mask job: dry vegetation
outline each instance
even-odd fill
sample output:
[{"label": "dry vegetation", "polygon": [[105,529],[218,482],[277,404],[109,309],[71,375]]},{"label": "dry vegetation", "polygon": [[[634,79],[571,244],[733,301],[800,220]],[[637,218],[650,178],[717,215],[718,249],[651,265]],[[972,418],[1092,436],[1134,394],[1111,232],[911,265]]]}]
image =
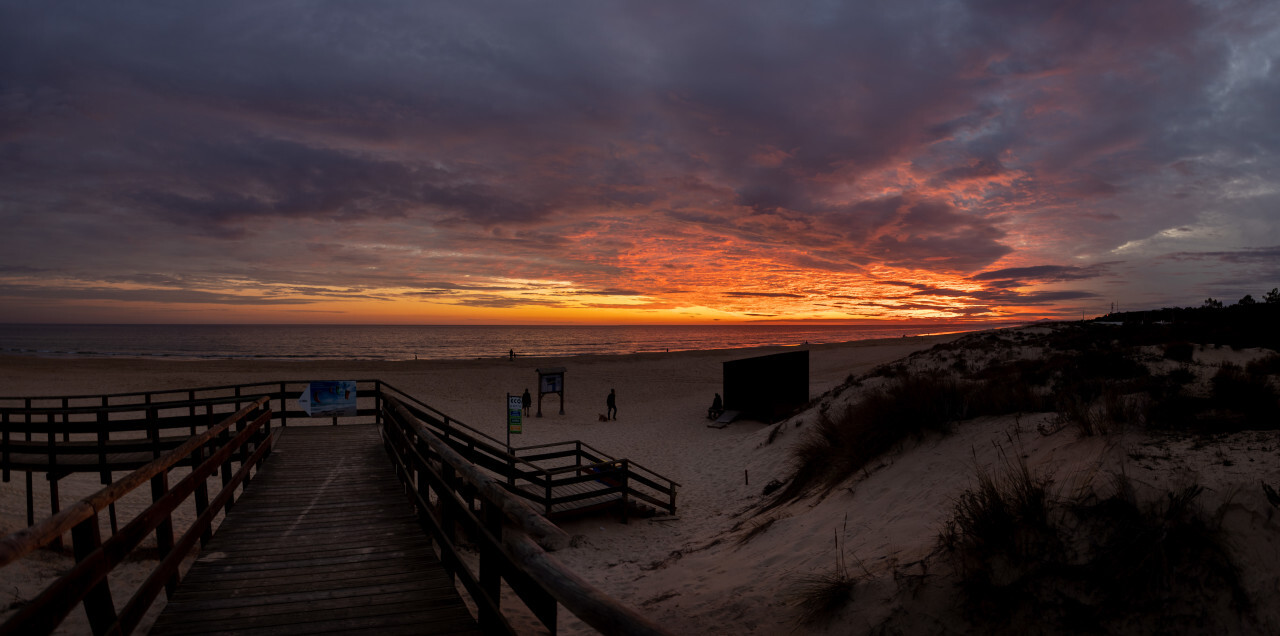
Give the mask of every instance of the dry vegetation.
[{"label": "dry vegetation", "polygon": [[1221,612],[1205,611],[1206,607],[1221,606],[1237,617],[1250,606],[1221,530],[1221,514],[1207,514],[1197,505],[1203,487],[1192,484],[1171,492],[1140,494],[1126,475],[1118,474],[1105,497],[1090,489],[1065,496],[1052,492],[1050,479],[1032,474],[1024,463],[1012,462],[999,474],[979,473],[977,487],[963,492],[938,542],[956,570],[968,620],[983,631],[1006,631],[1031,622],[1055,631],[1107,634],[1138,629],[1145,633],[1178,633],[1192,620],[1199,628],[1226,633],[1235,622],[1218,623]]},{"label": "dry vegetation", "polygon": [[[1078,323],[974,334],[850,380],[819,402],[801,440],[792,447],[790,477],[768,497],[761,510],[779,509],[812,498],[816,502],[876,469],[885,455],[931,436],[942,436],[973,418],[993,415],[1054,413],[1038,432],[1092,437],[1122,434],[1159,438],[1173,436],[1209,439],[1239,432],[1280,429],[1280,354],[1259,345],[1276,346],[1275,335],[1265,332],[1280,304],[1182,310],[1201,322],[1166,324],[1153,318],[1142,324]],[[1249,631],[1252,600],[1242,584],[1221,523],[1225,503],[1209,512],[1200,508],[1204,486],[1192,480],[1175,488],[1143,490],[1122,473],[1059,493],[1050,475],[1035,474],[1016,456],[997,469],[978,467],[974,485],[956,499],[931,558],[936,568],[949,573],[966,625],[956,631],[1015,633],[1031,627],[1042,633],[1140,633]],[[855,597],[856,578],[841,568],[805,579],[795,588],[806,622],[829,620]],[[1242,365],[1224,360],[1232,349],[1250,348]],[[938,582],[933,574],[916,578]],[[1243,325],[1233,330],[1229,318]]]}]

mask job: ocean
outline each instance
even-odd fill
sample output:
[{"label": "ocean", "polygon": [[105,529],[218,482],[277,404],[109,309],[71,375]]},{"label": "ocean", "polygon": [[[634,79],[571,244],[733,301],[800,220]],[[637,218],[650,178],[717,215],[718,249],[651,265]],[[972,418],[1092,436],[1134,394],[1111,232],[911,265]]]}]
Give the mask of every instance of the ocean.
[{"label": "ocean", "polygon": [[[572,326],[416,326],[322,325],[56,325],[0,324],[0,354],[54,357],[99,358],[359,360],[460,359],[505,357],[510,349],[523,356],[560,356],[741,348],[781,345],[817,344],[959,331],[955,325],[867,326],[824,325]],[[974,330],[984,326],[965,326]]]}]

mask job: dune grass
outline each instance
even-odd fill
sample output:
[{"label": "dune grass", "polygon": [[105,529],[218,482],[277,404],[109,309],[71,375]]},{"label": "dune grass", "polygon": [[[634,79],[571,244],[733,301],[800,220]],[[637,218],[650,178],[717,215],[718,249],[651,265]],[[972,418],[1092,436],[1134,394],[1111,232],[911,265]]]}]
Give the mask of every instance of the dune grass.
[{"label": "dune grass", "polygon": [[792,602],[798,610],[800,623],[806,625],[818,625],[831,622],[852,599],[857,580],[842,569],[831,573],[824,573],[802,578],[791,589]]},{"label": "dune grass", "polygon": [[[858,578],[850,574],[841,544],[841,532],[835,532],[835,563],[832,571],[819,573],[798,578],[789,591],[790,603],[797,608],[801,625],[821,625],[829,623],[839,615],[845,606],[852,601]],[[843,532],[847,532],[848,517],[846,513]]]},{"label": "dune grass", "polygon": [[1064,497],[1049,490],[1050,479],[1032,474],[1023,460],[1010,461],[997,475],[979,469],[975,486],[956,499],[951,516],[939,538],[939,545],[955,566],[967,616],[979,630],[1013,631],[1026,621],[1050,632],[1111,632],[1120,626],[1142,621],[1140,632],[1161,633],[1185,627],[1185,619],[1221,615],[1206,610],[1211,606],[1229,605],[1237,616],[1250,606],[1221,531],[1221,515],[1207,515],[1197,503],[1204,489],[1195,483],[1144,499],[1125,475],[1116,476],[1110,494],[1101,497],[1091,489]]},{"label": "dune grass", "polygon": [[964,417],[966,407],[963,390],[955,378],[940,372],[901,377],[882,388],[869,391],[863,399],[836,412],[820,411],[817,420],[791,450],[793,470],[784,488],[777,492],[770,507],[794,500],[815,488],[830,489],[905,439],[934,431],[945,431],[950,422]]}]

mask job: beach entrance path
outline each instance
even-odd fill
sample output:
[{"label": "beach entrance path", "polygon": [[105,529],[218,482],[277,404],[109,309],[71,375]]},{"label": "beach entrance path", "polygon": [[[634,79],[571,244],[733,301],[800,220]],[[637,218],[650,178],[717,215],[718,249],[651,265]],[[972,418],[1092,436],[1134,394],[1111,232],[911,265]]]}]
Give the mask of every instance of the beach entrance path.
[{"label": "beach entrance path", "polygon": [[427,634],[480,633],[476,625],[418,523],[383,447],[376,424],[287,428],[260,474],[251,482],[179,586],[149,633],[154,634],[247,633],[296,634],[328,633]]}]

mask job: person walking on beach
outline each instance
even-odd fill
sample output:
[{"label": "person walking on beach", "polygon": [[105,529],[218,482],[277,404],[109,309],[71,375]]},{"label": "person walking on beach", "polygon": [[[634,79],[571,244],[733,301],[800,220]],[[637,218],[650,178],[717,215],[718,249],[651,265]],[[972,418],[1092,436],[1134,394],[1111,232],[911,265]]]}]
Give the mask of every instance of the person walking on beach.
[{"label": "person walking on beach", "polygon": [[523,415],[526,417],[530,416],[530,412],[532,401],[530,391],[526,388],[522,396]]},{"label": "person walking on beach", "polygon": [[616,406],[616,397],[614,389],[611,389],[606,401],[607,409],[607,419],[616,420],[616,415],[617,411]]},{"label": "person walking on beach", "polygon": [[510,361],[515,359],[515,354],[513,349],[509,349],[509,357]]}]

